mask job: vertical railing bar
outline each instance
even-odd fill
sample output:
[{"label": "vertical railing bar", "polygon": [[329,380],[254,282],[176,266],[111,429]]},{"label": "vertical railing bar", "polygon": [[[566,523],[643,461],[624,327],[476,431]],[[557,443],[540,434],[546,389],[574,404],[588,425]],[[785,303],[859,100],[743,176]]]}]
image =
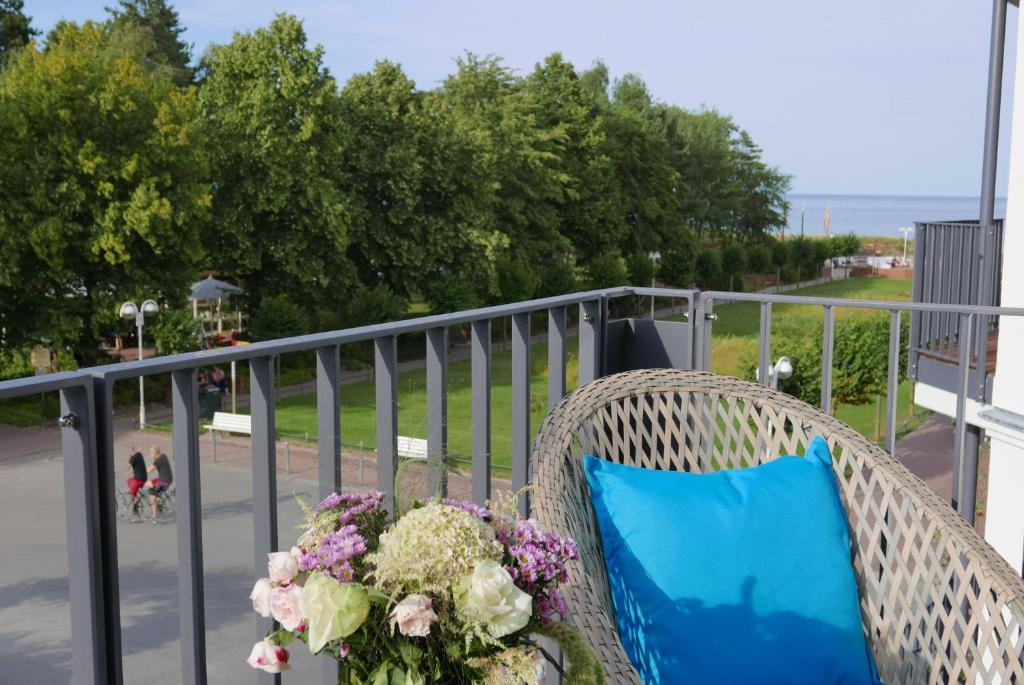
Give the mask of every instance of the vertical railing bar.
[{"label": "vertical railing bar", "polygon": [[426,376],[428,411],[427,424],[428,446],[428,490],[431,494],[443,497],[447,496],[447,478],[446,465],[448,446],[447,426],[448,422],[447,413],[448,408],[447,391],[447,362],[448,330],[444,327],[428,329],[426,337]]},{"label": "vertical railing bar", "polygon": [[[988,334],[990,316],[979,315],[975,328],[975,350],[977,374],[977,384],[972,395],[977,401],[984,402],[985,398]],[[990,256],[994,252],[993,245],[993,230],[991,226],[985,226],[981,228],[983,245],[982,252],[980,305],[989,306],[997,304],[992,295],[990,274],[995,270],[995,265]]]},{"label": "vertical railing bar", "polygon": [[107,682],[116,685],[123,683],[123,673],[120,612],[120,593],[114,480],[116,471],[114,454],[113,399],[113,382],[101,376],[93,376],[94,423],[96,446],[96,468],[93,476],[97,479],[92,486],[99,495],[99,504],[97,508],[102,575],[102,595],[105,606],[104,618]]},{"label": "vertical railing bar", "polygon": [[834,310],[832,305],[824,305],[823,311],[822,373],[821,392],[821,408],[824,413],[831,414],[832,410],[833,353],[834,349]]},{"label": "vertical railing bar", "polygon": [[[912,273],[912,293],[911,302],[923,302],[923,281],[927,243],[927,228],[922,223],[916,222],[915,230],[914,267]],[[918,371],[918,349],[920,345],[920,335],[922,316],[922,312],[912,312],[910,320],[910,336],[908,358],[908,370],[912,378],[916,379]]]},{"label": "vertical railing bar", "polygon": [[578,385],[581,386],[598,378],[602,375],[602,323],[603,300],[591,300],[580,303],[579,340],[579,376]]},{"label": "vertical railing bar", "polygon": [[[253,358],[250,362],[250,381],[251,445],[253,488],[254,544],[255,570],[258,578],[264,576],[267,570],[268,555],[278,550],[276,464],[275,389],[274,356]],[[274,623],[272,619],[257,617],[258,636],[262,637],[273,628]],[[280,674],[257,673],[257,682],[263,684],[280,683]]]},{"label": "vertical railing bar", "polygon": [[207,682],[206,659],[203,545],[202,540],[201,475],[198,427],[199,423],[197,374],[195,369],[172,371],[172,451],[177,469],[176,489],[178,506],[176,512],[177,526],[179,620],[182,667],[181,682],[190,685],[202,685]]},{"label": "vertical railing bar", "polygon": [[396,491],[398,418],[397,411],[397,354],[396,337],[391,334],[374,339],[375,371],[376,442],[377,476],[377,489],[384,493],[384,507],[392,516],[397,512]]},{"label": "vertical railing bar", "polygon": [[697,368],[694,362],[695,356],[695,349],[696,339],[694,334],[695,330],[696,306],[696,295],[692,293],[687,297],[686,314],[686,322],[690,330],[689,340],[690,344],[690,353],[687,368],[692,369]]},{"label": "vertical railing bar", "polygon": [[895,455],[897,433],[899,374],[900,374],[899,365],[901,334],[901,312],[893,309],[890,313],[890,328],[888,353],[887,402],[886,423],[887,429],[885,446],[890,455]]},{"label": "vertical railing bar", "polygon": [[[532,445],[532,435],[530,422],[531,338],[531,313],[513,314],[512,322],[512,492],[518,492],[527,486],[530,478],[529,462]],[[525,491],[518,499],[519,512],[526,517],[529,511],[528,495]]]},{"label": "vertical railing bar", "polygon": [[60,394],[60,416],[67,417],[68,423],[61,428],[67,544],[69,568],[76,571],[69,574],[70,623],[72,644],[71,663],[76,682],[85,685],[104,685],[109,682],[106,643],[108,614],[104,594],[103,569],[100,540],[99,511],[102,505],[98,490],[97,453],[93,391],[92,384],[61,389]]},{"label": "vertical railing bar", "polygon": [[[961,344],[959,351],[954,444],[954,473],[953,506],[967,521],[973,525],[974,519],[974,506],[977,472],[977,453],[965,449],[967,428],[966,413],[970,367],[970,346]],[[974,314],[961,314],[961,328],[966,339],[970,338],[974,324]]]},{"label": "vertical railing bar", "polygon": [[772,303],[768,301],[761,302],[760,311],[759,340],[759,353],[758,382],[765,386],[770,385],[770,378],[769,369],[771,362],[771,321]]},{"label": "vertical railing bar", "polygon": [[472,428],[472,497],[475,502],[482,505],[490,498],[491,490],[491,321],[484,319],[471,322],[471,362]]},{"label": "vertical railing bar", "polygon": [[342,484],[340,394],[340,354],[338,346],[333,345],[317,348],[316,353],[316,384],[318,443],[318,472],[319,494],[321,499],[341,490]]},{"label": "vertical railing bar", "polygon": [[[342,487],[340,396],[340,352],[338,346],[331,345],[317,348],[316,353],[316,384],[318,463],[318,487],[320,500],[335,492],[340,492]],[[328,656],[321,656],[321,676],[323,685],[337,685],[340,671],[339,662],[335,659]]]},{"label": "vertical railing bar", "polygon": [[[925,272],[928,286],[925,290],[928,298],[923,302],[937,302],[938,298],[936,292],[935,281],[939,268],[937,256],[942,249],[942,233],[939,226],[933,226],[933,236],[929,239],[928,254],[928,266]],[[936,321],[935,312],[930,311],[925,321],[927,327],[922,333],[926,336],[925,349],[936,352],[935,340],[936,334]]]},{"label": "vertical railing bar", "polygon": [[548,313],[548,410],[553,409],[566,394],[566,306],[549,308]]}]

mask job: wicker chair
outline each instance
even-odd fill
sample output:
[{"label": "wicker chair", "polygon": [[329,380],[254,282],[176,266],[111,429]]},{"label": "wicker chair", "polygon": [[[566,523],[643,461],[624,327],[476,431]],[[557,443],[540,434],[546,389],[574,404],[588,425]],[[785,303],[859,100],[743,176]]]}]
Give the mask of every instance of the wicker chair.
[{"label": "wicker chair", "polygon": [[752,466],[784,454],[799,454],[816,434],[826,438],[833,452],[835,470],[850,524],[853,562],[859,588],[863,627],[885,683],[1024,683],[1024,583],[1005,561],[936,494],[887,453],[838,420],[793,397],[750,382],[703,372],[662,369],[633,371],[605,377],[577,389],[553,409],[540,428],[532,460],[535,516],[545,528],[573,537],[579,545],[580,560],[572,563],[566,593],[570,621],[584,633],[604,665],[608,683],[640,683],[619,641],[598,532],[582,464],[584,454],[647,468],[698,472]]}]

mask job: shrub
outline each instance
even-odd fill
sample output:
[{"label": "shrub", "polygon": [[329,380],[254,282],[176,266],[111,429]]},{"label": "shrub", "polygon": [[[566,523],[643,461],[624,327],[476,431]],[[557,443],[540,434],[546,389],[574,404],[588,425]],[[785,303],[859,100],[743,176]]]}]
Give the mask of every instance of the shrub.
[{"label": "shrub", "polygon": [[734,290],[737,285],[743,285],[739,277],[743,275],[747,267],[747,258],[746,251],[739,243],[731,243],[722,248],[721,253],[721,258],[723,279],[723,283],[727,282],[730,290]]},{"label": "shrub", "polygon": [[310,319],[305,310],[290,301],[283,295],[263,297],[251,321],[251,330],[254,338],[258,340],[269,340],[306,334],[310,331]]},{"label": "shrub", "polygon": [[519,259],[500,260],[497,265],[497,279],[500,302],[517,302],[531,299],[539,286],[539,280],[534,271]]},{"label": "shrub", "polygon": [[709,248],[703,248],[698,252],[695,267],[697,284],[703,289],[713,289],[720,285],[722,277],[722,265],[720,251]]},{"label": "shrub", "polygon": [[576,281],[575,268],[570,258],[557,258],[546,266],[541,275],[537,293],[538,297],[547,297],[570,293],[576,289]]},{"label": "shrub", "polygon": [[660,273],[662,280],[666,285],[684,288],[688,287],[695,280],[698,249],[697,240],[687,233],[684,238],[673,243],[671,247],[662,251],[662,259],[660,265]]},{"label": "shrub", "polygon": [[621,255],[611,252],[595,256],[585,268],[585,281],[588,289],[600,289],[628,285],[629,277],[625,261]]},{"label": "shrub", "polygon": [[426,299],[431,306],[431,310],[435,313],[443,313],[460,311],[477,307],[480,303],[475,285],[469,278],[462,275],[448,274],[441,276],[430,285],[425,295]]},{"label": "shrub", "polygon": [[190,311],[183,309],[161,311],[158,315],[153,326],[153,335],[157,350],[164,355],[182,353],[200,349],[203,334],[201,324],[195,319]]},{"label": "shrub", "polygon": [[[888,375],[889,316],[882,312],[849,312],[835,320],[832,390],[834,404],[861,404],[880,394],[885,394]],[[779,384],[781,390],[817,406],[820,402],[822,362],[822,317],[806,315],[785,315],[776,317],[772,323],[771,351],[773,360],[786,355],[792,361],[794,369],[793,375]],[[906,366],[909,326],[903,324],[900,354],[900,381],[906,377]],[[756,378],[757,356],[756,351],[743,357],[747,378]]]},{"label": "shrub", "polygon": [[790,244],[781,240],[774,240],[771,245],[771,265],[776,269],[784,269],[789,265],[791,258],[791,253]]},{"label": "shrub", "polygon": [[749,248],[747,252],[747,264],[748,270],[752,273],[765,273],[773,269],[772,262],[772,251],[770,246],[766,245],[754,245]]},{"label": "shrub", "polygon": [[629,278],[629,284],[636,286],[646,286],[651,284],[656,275],[656,271],[654,263],[646,253],[634,253],[626,256],[626,265]]}]

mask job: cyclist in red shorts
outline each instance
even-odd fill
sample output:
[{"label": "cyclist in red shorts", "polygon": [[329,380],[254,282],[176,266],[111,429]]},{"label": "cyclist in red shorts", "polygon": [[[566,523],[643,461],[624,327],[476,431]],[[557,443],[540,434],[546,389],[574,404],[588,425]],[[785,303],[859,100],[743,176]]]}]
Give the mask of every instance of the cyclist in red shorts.
[{"label": "cyclist in red shorts", "polygon": [[127,483],[131,500],[132,513],[137,516],[139,514],[138,507],[138,503],[136,499],[139,489],[145,485],[147,476],[147,471],[143,455],[133,447],[131,456],[128,461],[132,473],[131,477],[127,479]]}]

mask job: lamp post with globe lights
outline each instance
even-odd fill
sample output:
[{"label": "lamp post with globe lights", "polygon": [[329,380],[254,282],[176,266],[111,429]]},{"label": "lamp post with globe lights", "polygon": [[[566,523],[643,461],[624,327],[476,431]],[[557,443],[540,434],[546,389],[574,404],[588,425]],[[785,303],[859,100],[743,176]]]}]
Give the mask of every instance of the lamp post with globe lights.
[{"label": "lamp post with globe lights", "polygon": [[[125,302],[120,306],[119,315],[126,320],[134,319],[137,329],[138,351],[138,360],[143,360],[143,331],[145,323],[145,316],[151,314],[157,314],[159,310],[158,304],[154,300],[148,299],[142,303],[141,307],[130,301]],[[140,374],[139,381],[139,428],[145,428],[144,379]]]}]

